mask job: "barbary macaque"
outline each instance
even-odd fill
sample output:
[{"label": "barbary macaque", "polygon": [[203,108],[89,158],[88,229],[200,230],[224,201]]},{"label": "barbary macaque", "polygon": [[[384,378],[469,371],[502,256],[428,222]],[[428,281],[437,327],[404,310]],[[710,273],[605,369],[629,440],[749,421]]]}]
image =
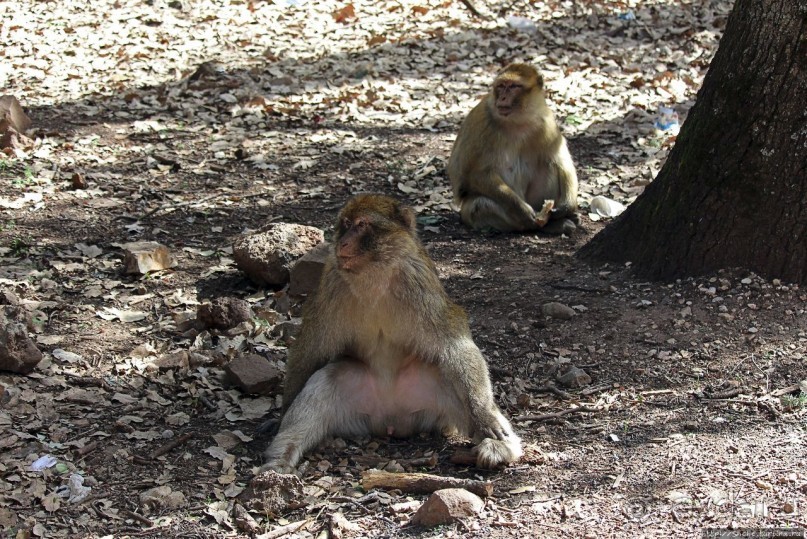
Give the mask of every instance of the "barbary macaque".
[{"label": "barbary macaque", "polygon": [[543,78],[533,66],[515,63],[503,69],[497,76],[490,91],[471,111],[462,124],[452,150],[447,169],[463,223],[475,229],[490,228],[505,232],[542,230],[549,233],[568,233],[576,229],[578,182],[576,172],[567,144],[546,104]]},{"label": "barbary macaque", "polygon": [[266,464],[261,468],[291,474],[304,454],[330,436],[350,437],[377,436],[409,437],[421,432],[444,432],[472,437],[477,466],[490,469],[516,461],[522,454],[521,442],[495,402],[485,358],[472,340],[465,311],[449,299],[439,280],[436,268],[418,239],[414,211],[383,195],[360,195],[349,200],[338,216],[332,250],[324,268],[317,292],[305,304],[301,332],[289,350],[283,399],[284,413],[278,433],[266,451]]}]

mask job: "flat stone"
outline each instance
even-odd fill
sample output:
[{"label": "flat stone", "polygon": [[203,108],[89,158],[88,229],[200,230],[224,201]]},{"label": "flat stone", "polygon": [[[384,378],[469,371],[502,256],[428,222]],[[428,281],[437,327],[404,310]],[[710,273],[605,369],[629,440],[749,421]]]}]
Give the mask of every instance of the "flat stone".
[{"label": "flat stone", "polygon": [[258,354],[244,354],[238,356],[223,367],[231,383],[238,386],[246,393],[266,395],[274,395],[278,393],[283,377],[282,371],[268,360]]},{"label": "flat stone", "polygon": [[170,268],[176,264],[170,253],[169,249],[163,245],[156,242],[143,241],[127,243],[121,246],[124,251],[124,273],[129,274],[146,274],[152,271],[157,271]]},{"label": "flat stone", "polygon": [[431,527],[450,524],[460,519],[472,516],[480,512],[484,507],[484,502],[476,495],[464,489],[452,488],[435,491],[413,516],[412,523],[420,526]]},{"label": "flat stone", "polygon": [[289,295],[296,296],[308,295],[316,291],[326,262],[330,254],[330,243],[323,242],[312,249],[295,262],[290,271],[290,282],[288,291]]},{"label": "flat stone", "polygon": [[13,315],[9,316],[9,311],[16,311],[16,305],[8,309],[4,308],[0,309],[0,370],[8,371],[21,374],[27,374],[33,371],[37,364],[43,359],[43,355],[33,341],[29,338],[27,329],[24,319],[16,318]]},{"label": "flat stone", "polygon": [[229,297],[220,297],[213,300],[209,303],[204,303],[198,306],[197,311],[197,318],[204,328],[212,328],[222,330],[226,330],[234,327],[243,322],[250,320],[254,315],[250,305],[247,301],[242,299]]}]

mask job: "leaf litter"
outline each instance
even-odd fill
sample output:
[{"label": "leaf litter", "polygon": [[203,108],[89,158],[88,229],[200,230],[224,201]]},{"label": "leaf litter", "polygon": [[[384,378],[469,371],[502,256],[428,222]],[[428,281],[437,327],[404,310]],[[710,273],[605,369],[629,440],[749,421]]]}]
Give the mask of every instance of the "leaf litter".
[{"label": "leaf litter", "polygon": [[[624,267],[584,268],[569,255],[605,223],[587,219],[582,238],[474,235],[457,224],[444,168],[458,124],[483,93],[498,67],[518,58],[538,64],[579,168],[582,207],[598,196],[628,205],[651,182],[675,140],[674,132],[656,127],[673,111],[683,123],[717,45],[731,2],[594,1],[529,3],[474,2],[486,18],[477,20],[461,2],[160,1],[104,0],[90,4],[5,2],[0,36],[6,44],[0,77],[33,119],[30,143],[22,143],[0,158],[0,288],[15,292],[31,316],[30,330],[47,356],[30,376],[0,374],[0,527],[32,537],[300,536],[370,537],[430,533],[404,527],[426,497],[361,489],[358,479],[364,469],[418,470],[465,478],[488,477],[498,484],[482,513],[438,532],[444,537],[607,536],[616,532],[650,537],[697,533],[703,526],[805,526],[797,502],[807,489],[803,468],[805,351],[804,292],[795,286],[730,272],[664,285],[635,282]],[[238,274],[230,254],[234,237],[277,220],[329,227],[335,212],[349,194],[369,190],[389,193],[415,206],[425,242],[451,293],[469,312],[476,340],[490,360],[497,396],[528,444],[521,464],[492,474],[448,462],[451,448],[438,439],[335,441],[309,454],[303,465],[305,500],[281,515],[239,513],[237,499],[260,463],[269,436],[254,429],[281,409],[278,396],[245,395],[227,383],[220,366],[244,350],[283,356],[287,343],[272,330],[299,315],[278,291],[257,289]],[[240,334],[227,335],[187,328],[200,301],[223,295],[241,296],[274,317],[249,322]],[[123,276],[121,245],[143,239],[168,245],[179,264],[144,276]],[[583,368],[594,380],[588,387],[559,390],[552,377],[567,365]],[[551,302],[573,305],[579,315],[565,322],[540,315],[540,305]]]}]

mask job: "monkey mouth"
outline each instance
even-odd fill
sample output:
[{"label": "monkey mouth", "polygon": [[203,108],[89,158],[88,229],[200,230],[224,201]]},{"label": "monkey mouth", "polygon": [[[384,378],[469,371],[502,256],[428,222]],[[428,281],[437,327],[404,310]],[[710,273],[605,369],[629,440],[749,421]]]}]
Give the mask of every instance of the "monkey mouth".
[{"label": "monkey mouth", "polygon": [[358,257],[356,256],[350,256],[338,255],[337,258],[338,266],[340,270],[351,271],[349,270],[355,269]]},{"label": "monkey mouth", "polygon": [[498,108],[497,106],[497,111],[500,116],[506,117],[510,115],[512,113],[513,109],[512,107],[507,107],[499,106]]}]

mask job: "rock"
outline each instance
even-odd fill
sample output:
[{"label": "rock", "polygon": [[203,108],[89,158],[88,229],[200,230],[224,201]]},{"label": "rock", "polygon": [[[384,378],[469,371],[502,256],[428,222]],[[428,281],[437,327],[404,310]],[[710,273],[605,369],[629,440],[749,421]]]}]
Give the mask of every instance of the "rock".
[{"label": "rock", "polygon": [[4,149],[8,148],[11,154],[14,148],[22,148],[31,144],[31,140],[24,135],[25,131],[31,126],[31,120],[24,112],[18,101],[14,96],[8,95],[0,96],[0,149]]},{"label": "rock", "polygon": [[236,503],[233,507],[232,516],[237,529],[252,536],[256,534],[261,530],[260,526],[257,522],[247,511],[241,504]]},{"label": "rock", "polygon": [[297,476],[289,474],[282,474],[272,471],[266,471],[254,476],[249,485],[238,497],[247,510],[259,512],[269,517],[275,517],[281,514],[288,508],[304,499],[304,487],[302,482]]},{"label": "rock", "polygon": [[238,356],[223,367],[230,382],[238,386],[245,392],[266,395],[272,395],[276,394],[281,383],[283,375],[281,370],[265,358],[256,354],[244,354]]},{"label": "rock", "polygon": [[288,292],[289,295],[296,296],[308,295],[316,290],[326,261],[330,252],[330,243],[324,242],[315,247],[300,258],[292,267],[290,271],[290,282]]},{"label": "rock", "polygon": [[152,364],[160,371],[172,370],[187,371],[190,367],[189,353],[186,351],[180,351],[163,355],[156,359]]},{"label": "rock", "polygon": [[574,388],[578,388],[586,386],[590,384],[592,380],[590,376],[584,371],[574,366],[569,365],[556,376],[557,382],[565,387]]},{"label": "rock", "polygon": [[5,121],[11,127],[20,133],[25,133],[30,127],[32,123],[30,119],[24,112],[18,100],[14,96],[8,95],[4,95],[0,97],[0,121]]},{"label": "rock", "polygon": [[140,494],[140,501],[141,505],[156,512],[167,510],[176,509],[187,504],[184,494],[179,491],[173,491],[170,486],[162,485],[145,491]]},{"label": "rock", "polygon": [[21,310],[14,306],[0,308],[0,370],[10,371],[21,374],[27,374],[33,371],[36,366],[44,357],[33,341],[29,338],[24,316]]},{"label": "rock", "polygon": [[420,526],[431,527],[450,524],[461,518],[473,516],[484,509],[484,502],[476,495],[464,489],[452,488],[435,491],[413,516],[412,523]]},{"label": "rock", "polygon": [[197,318],[204,328],[212,328],[222,330],[226,330],[234,327],[243,322],[250,320],[254,315],[250,305],[246,300],[229,297],[222,297],[220,298],[215,298],[212,302],[199,305],[197,309]]},{"label": "rock", "polygon": [[151,271],[156,271],[166,269],[174,266],[175,262],[171,256],[168,248],[156,242],[143,241],[139,242],[126,243],[121,246],[124,251],[124,273],[129,274],[145,274]]},{"label": "rock", "polygon": [[324,232],[318,228],[295,224],[275,223],[264,231],[239,238],[233,243],[233,257],[239,269],[258,285],[278,286],[286,284],[290,277],[290,267],[295,261],[324,240]]},{"label": "rock", "polygon": [[546,316],[558,319],[565,320],[570,319],[576,315],[576,312],[572,308],[557,302],[550,302],[541,306],[541,312]]},{"label": "rock", "polygon": [[296,338],[299,333],[302,326],[302,318],[293,318],[293,319],[281,322],[272,329],[272,335],[286,341]]}]

